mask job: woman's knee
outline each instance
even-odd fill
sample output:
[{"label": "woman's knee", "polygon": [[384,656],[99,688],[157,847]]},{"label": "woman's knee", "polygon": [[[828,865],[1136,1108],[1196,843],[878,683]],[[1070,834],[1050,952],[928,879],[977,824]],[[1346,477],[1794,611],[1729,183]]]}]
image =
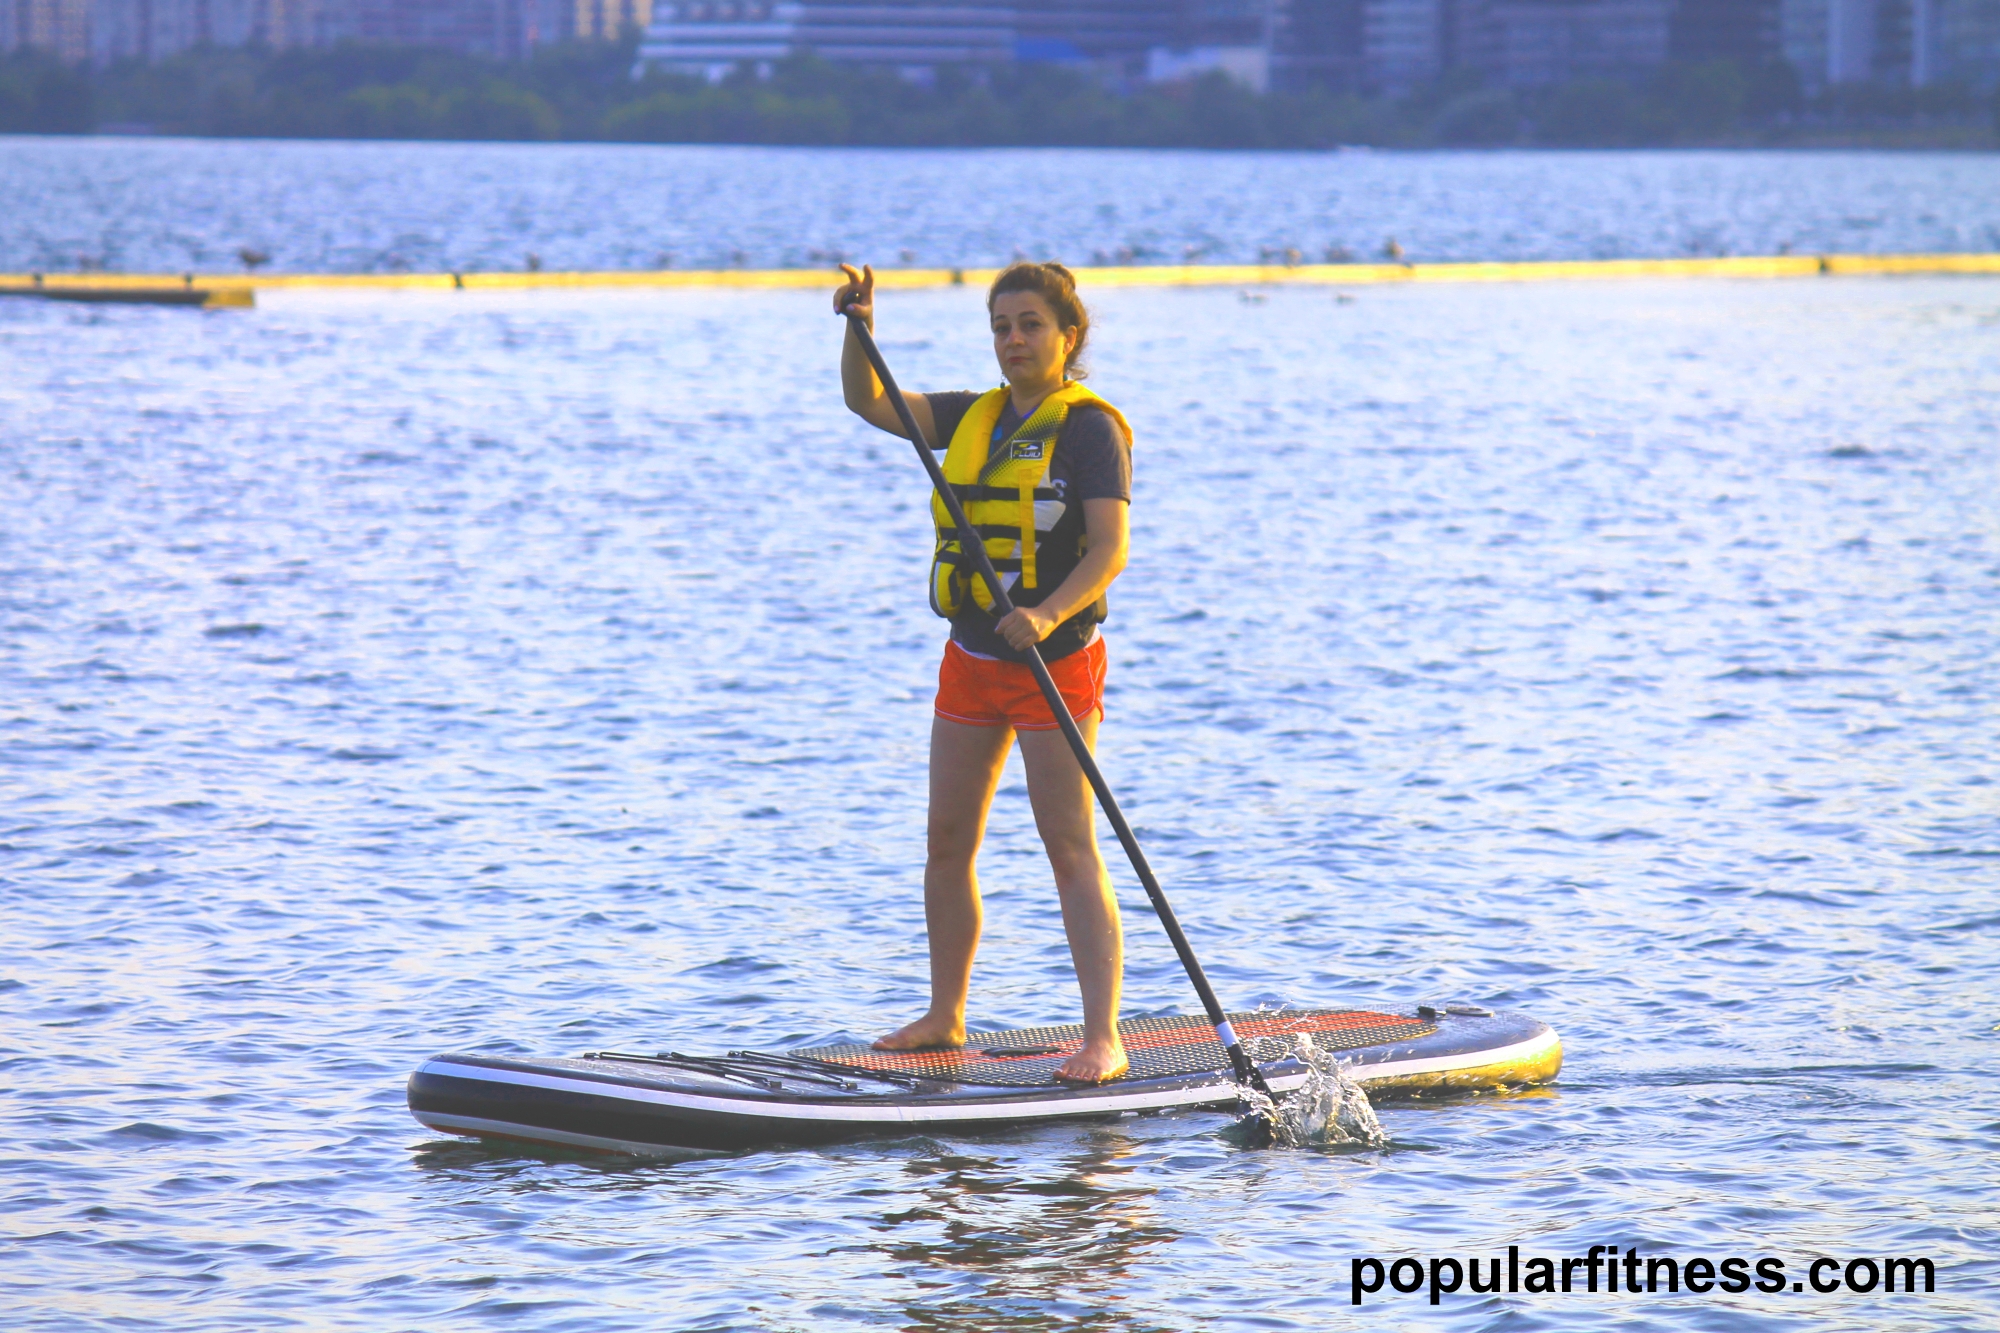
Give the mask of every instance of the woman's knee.
[{"label": "woman's knee", "polygon": [[972,861],[977,855],[983,832],[983,821],[933,815],[929,821],[927,832],[927,858],[933,865]]},{"label": "woman's knee", "polygon": [[1094,839],[1082,838],[1045,839],[1045,847],[1052,870],[1059,885],[1067,886],[1073,884],[1095,888],[1105,877],[1104,863]]}]

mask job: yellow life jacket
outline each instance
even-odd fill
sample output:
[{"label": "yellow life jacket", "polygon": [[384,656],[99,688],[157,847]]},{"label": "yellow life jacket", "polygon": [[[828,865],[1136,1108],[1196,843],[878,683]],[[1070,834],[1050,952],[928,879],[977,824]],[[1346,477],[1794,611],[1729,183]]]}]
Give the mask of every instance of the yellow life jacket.
[{"label": "yellow life jacket", "polygon": [[[1132,429],[1118,409],[1073,380],[1049,395],[1005,440],[994,440],[1010,391],[1005,385],[983,394],[967,409],[950,442],[941,468],[982,540],[1009,596],[1017,605],[1035,605],[1073,569],[1084,551],[1080,522],[1072,550],[1054,550],[1049,539],[1069,507],[1058,491],[1045,485],[1060,432],[1072,408],[1083,403],[1109,414],[1130,443]],[[950,619],[970,600],[984,610],[993,611],[991,592],[961,544],[957,529],[941,498],[933,492],[931,503],[937,538],[930,582],[930,602],[936,614]]]}]

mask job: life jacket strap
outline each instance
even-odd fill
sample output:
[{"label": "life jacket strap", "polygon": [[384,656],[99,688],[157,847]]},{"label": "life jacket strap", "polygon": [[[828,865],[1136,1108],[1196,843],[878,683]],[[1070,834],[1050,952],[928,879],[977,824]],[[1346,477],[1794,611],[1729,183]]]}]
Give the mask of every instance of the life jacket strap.
[{"label": "life jacket strap", "polygon": [[[954,483],[951,488],[962,502],[1002,501],[1011,502],[1018,498],[1023,488],[995,486],[978,483]],[[1053,488],[1039,487],[1033,489],[1033,500],[1048,501],[1060,499],[1060,493]]]},{"label": "life jacket strap", "polygon": [[1019,486],[1019,521],[1021,558],[1021,583],[1024,588],[1032,590],[1037,587],[1036,555],[1040,535],[1037,530],[1034,495],[1037,488],[1032,485]]},{"label": "life jacket strap", "polygon": [[[976,569],[976,562],[955,544],[949,547],[940,547],[935,556],[936,562],[953,566],[968,575]],[[1022,567],[1022,559],[1012,556],[994,556],[989,551],[989,559],[997,573],[1019,572]]]}]

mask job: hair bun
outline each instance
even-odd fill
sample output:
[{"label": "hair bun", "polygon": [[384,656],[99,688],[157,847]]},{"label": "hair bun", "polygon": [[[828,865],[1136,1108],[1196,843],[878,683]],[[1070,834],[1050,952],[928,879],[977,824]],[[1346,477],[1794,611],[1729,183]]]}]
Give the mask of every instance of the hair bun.
[{"label": "hair bun", "polygon": [[1058,275],[1073,288],[1076,284],[1074,274],[1065,266],[1059,262],[1050,259],[1042,264],[1043,268]]}]

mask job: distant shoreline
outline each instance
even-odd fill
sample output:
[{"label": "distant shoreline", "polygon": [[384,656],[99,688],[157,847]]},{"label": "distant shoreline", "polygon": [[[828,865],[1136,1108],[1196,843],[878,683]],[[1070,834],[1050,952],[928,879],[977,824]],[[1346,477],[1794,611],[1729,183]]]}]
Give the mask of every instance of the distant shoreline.
[{"label": "distant shoreline", "polygon": [[1971,131],[1927,134],[1892,132],[1864,135],[1802,135],[1787,139],[1733,138],[1713,141],[1623,145],[1509,144],[1331,144],[1320,146],[1255,146],[1221,147],[1194,144],[1044,143],[900,143],[896,144],[689,140],[675,141],[592,138],[547,140],[420,136],[394,138],[345,135],[212,134],[128,124],[77,131],[0,131],[0,139],[123,139],[164,141],[377,144],[528,145],[547,147],[604,146],[650,148],[760,148],[893,151],[1094,151],[1310,154],[1373,153],[1415,155],[1540,153],[1571,155],[1591,153],[1756,153],[1888,152],[1988,154],[2000,152],[2000,134]]},{"label": "distant shoreline", "polygon": [[586,42],[539,48],[526,61],[498,61],[424,47],[352,45],[305,49],[193,48],[158,62],[71,67],[34,52],[0,56],[0,132],[170,134],[209,138],[372,139],[395,141],[624,142],[785,146],[1030,147],[1327,150],[1347,143],[1386,148],[1856,148],[1983,151],[2000,148],[2000,98],[1969,86],[1864,84],[1808,89],[1789,65],[1715,60],[1524,87],[1494,86],[1453,76],[1391,98],[1319,85],[1259,92],[1215,70],[1181,80],[1114,88],[1085,71],[1038,63],[1014,68],[1003,78],[955,70],[920,84],[880,70],[801,54],[708,78],[651,69],[636,78],[631,42]]}]

